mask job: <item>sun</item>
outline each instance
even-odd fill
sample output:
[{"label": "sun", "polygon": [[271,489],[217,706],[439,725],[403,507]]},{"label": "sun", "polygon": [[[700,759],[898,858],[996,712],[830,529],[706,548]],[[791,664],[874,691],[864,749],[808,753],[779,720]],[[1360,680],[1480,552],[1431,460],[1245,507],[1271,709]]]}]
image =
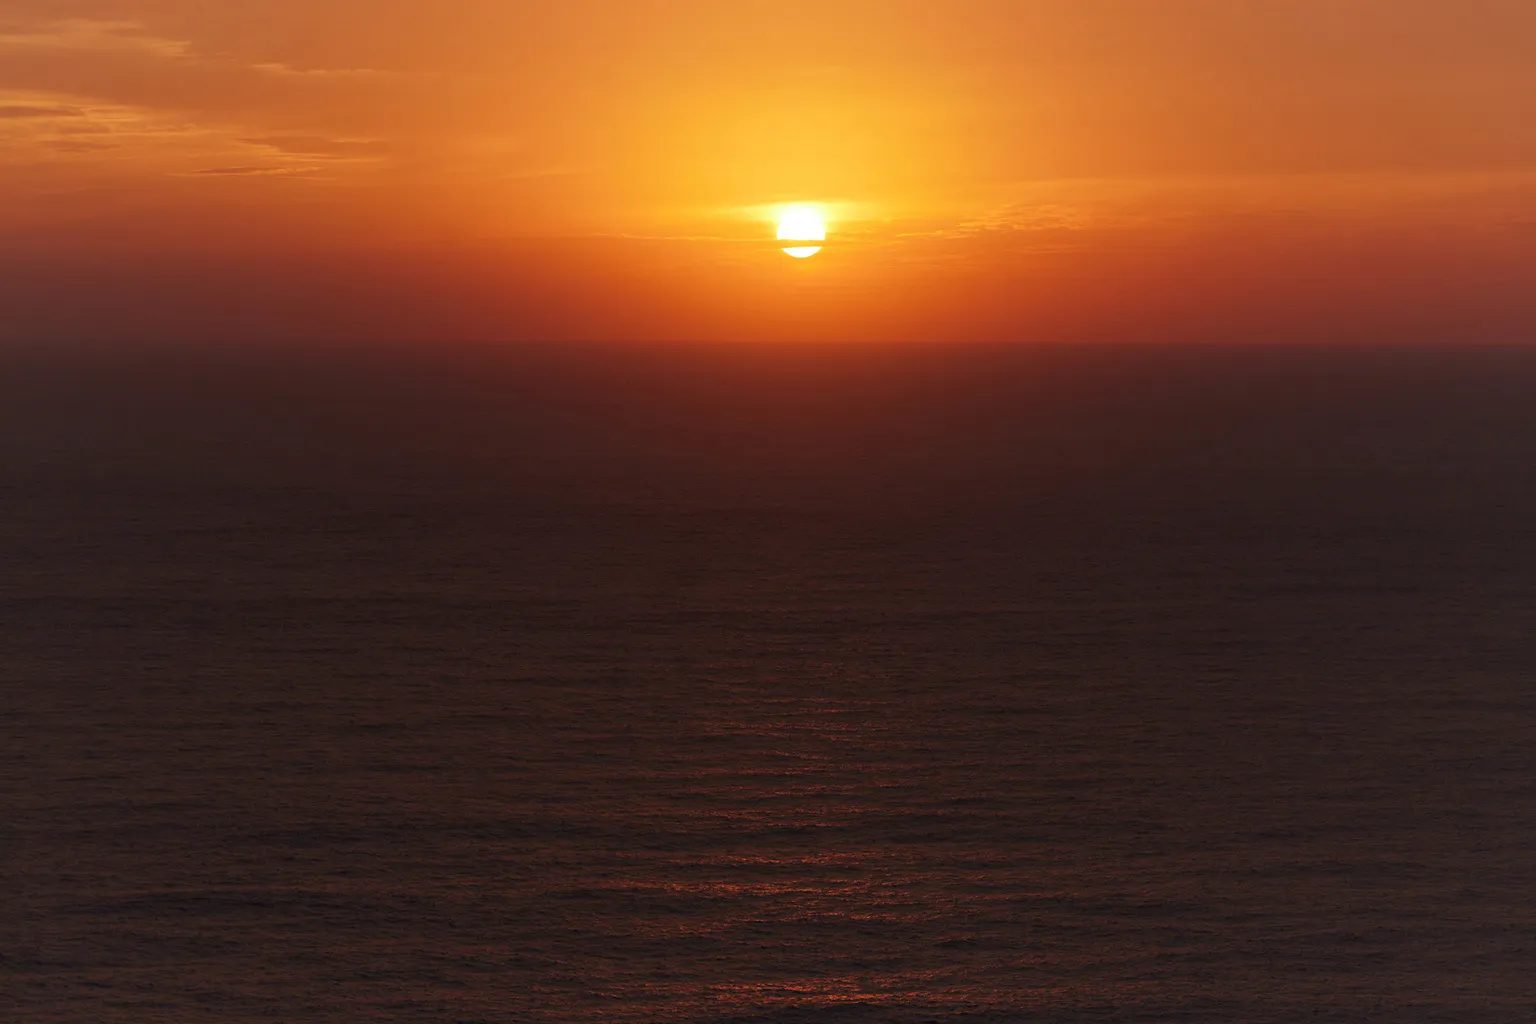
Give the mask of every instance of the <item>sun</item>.
[{"label": "sun", "polygon": [[795,205],[783,209],[780,213],[776,238],[780,241],[795,243],[783,247],[783,252],[797,259],[809,258],[820,252],[823,247],[819,244],[803,244],[824,242],[826,238],[826,228],[825,219],[820,209],[810,205]]}]

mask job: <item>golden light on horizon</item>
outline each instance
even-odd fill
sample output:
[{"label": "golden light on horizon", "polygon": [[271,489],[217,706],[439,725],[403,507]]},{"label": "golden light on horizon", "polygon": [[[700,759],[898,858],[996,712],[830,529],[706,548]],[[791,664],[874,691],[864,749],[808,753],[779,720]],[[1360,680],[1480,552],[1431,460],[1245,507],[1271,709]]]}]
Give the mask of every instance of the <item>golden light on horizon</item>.
[{"label": "golden light on horizon", "polygon": [[797,259],[806,259],[820,252],[823,247],[819,244],[804,244],[824,242],[826,238],[826,228],[825,217],[818,207],[810,205],[797,205],[784,208],[780,214],[776,237],[780,241],[798,243],[783,247],[782,252]]}]

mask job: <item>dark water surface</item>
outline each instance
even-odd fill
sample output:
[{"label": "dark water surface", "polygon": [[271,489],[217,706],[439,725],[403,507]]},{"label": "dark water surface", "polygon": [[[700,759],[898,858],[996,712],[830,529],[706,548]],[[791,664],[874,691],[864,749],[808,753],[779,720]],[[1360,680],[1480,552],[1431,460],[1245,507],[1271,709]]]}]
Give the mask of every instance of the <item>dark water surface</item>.
[{"label": "dark water surface", "polygon": [[1425,351],[591,350],[467,354],[5,357],[0,455],[0,1017],[21,1022],[1060,1022],[1529,1021],[1536,997],[1536,353]]}]

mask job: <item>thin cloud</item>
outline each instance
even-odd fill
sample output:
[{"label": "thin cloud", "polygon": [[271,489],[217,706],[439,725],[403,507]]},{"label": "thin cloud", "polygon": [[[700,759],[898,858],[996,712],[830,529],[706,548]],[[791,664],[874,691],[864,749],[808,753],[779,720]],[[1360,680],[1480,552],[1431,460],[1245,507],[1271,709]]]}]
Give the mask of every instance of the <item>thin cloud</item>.
[{"label": "thin cloud", "polygon": [[290,176],[313,173],[321,169],[316,167],[280,166],[246,165],[248,166],[234,166],[205,168],[194,171],[193,175],[208,176]]},{"label": "thin cloud", "polygon": [[290,77],[363,76],[377,75],[382,73],[364,68],[325,68],[303,69],[279,62],[264,62],[245,65],[197,54],[191,41],[153,35],[139,22],[75,18],[58,20],[0,32],[0,50],[63,51],[105,53],[131,53],[167,59],[193,61],[204,64],[243,67],[262,74]]},{"label": "thin cloud", "polygon": [[392,147],[385,140],[360,138],[332,138],[315,135],[284,135],[280,136],[261,136],[242,139],[245,143],[277,152],[305,156],[343,158],[375,158],[385,155]]},{"label": "thin cloud", "polygon": [[84,111],[78,108],[54,106],[0,105],[0,119],[71,118],[84,117]]},{"label": "thin cloud", "polygon": [[89,153],[100,152],[119,148],[118,143],[108,142],[61,139],[43,140],[40,145],[47,149],[65,153]]},{"label": "thin cloud", "polygon": [[112,21],[76,18],[49,22],[33,27],[0,32],[0,50],[46,50],[102,52],[133,52],[169,58],[185,57],[190,51],[192,45],[187,41],[149,35],[139,23],[125,21]]},{"label": "thin cloud", "polygon": [[367,68],[351,68],[329,69],[324,68],[308,69],[298,69],[286,64],[266,62],[250,65],[252,69],[266,74],[283,77],[306,78],[347,77],[367,77],[382,76],[389,73]]}]

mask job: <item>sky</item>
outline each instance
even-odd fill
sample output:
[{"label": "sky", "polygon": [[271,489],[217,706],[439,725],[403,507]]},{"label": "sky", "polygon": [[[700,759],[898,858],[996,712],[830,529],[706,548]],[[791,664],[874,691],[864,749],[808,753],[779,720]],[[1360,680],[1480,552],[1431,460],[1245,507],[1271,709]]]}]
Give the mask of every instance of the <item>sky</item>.
[{"label": "sky", "polygon": [[[0,310],[0,341],[521,341],[544,340],[892,341],[1529,342],[1536,331],[1536,4],[1523,0],[633,0],[0,0]],[[790,203],[818,203],[829,219],[827,248],[810,260],[788,260],[773,243],[775,211]]]}]

